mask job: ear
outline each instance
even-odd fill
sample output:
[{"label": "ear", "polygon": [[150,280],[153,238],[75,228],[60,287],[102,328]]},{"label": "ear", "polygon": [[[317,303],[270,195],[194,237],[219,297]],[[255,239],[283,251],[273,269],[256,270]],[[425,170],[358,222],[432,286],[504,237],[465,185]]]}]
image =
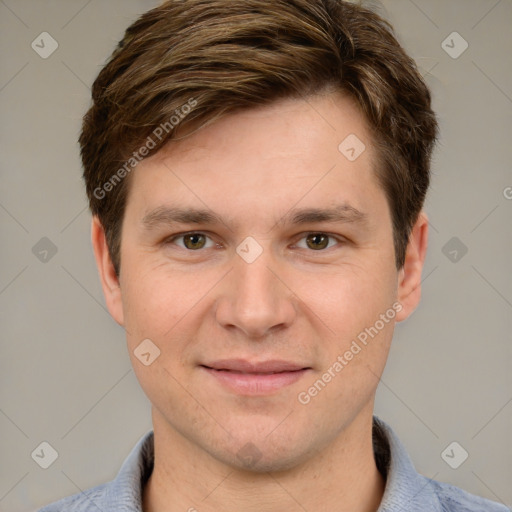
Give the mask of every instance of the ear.
[{"label": "ear", "polygon": [[399,274],[398,288],[397,297],[402,306],[402,310],[396,314],[396,318],[398,322],[402,321],[409,317],[416,308],[420,301],[421,295],[421,277],[425,259],[428,241],[428,219],[425,213],[422,211],[412,229],[406,251],[404,266],[400,269]]},{"label": "ear", "polygon": [[124,320],[121,290],[118,277],[116,274],[109,252],[103,227],[97,216],[94,216],[92,220],[91,233],[92,244],[103,291],[107,307],[111,315],[118,324],[123,325]]}]

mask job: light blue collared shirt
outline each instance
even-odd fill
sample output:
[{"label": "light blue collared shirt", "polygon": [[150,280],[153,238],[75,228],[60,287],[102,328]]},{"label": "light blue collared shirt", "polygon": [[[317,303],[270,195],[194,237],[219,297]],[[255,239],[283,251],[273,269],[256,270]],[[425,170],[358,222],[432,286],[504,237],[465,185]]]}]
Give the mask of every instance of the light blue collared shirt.
[{"label": "light blue collared shirt", "polygon": [[[404,447],[390,427],[379,418],[374,417],[373,437],[375,456],[379,469],[386,479],[385,492],[377,512],[512,512],[505,506],[471,494],[454,486],[429,479],[417,473]],[[126,459],[115,479],[109,482],[60,500],[40,509],[39,512],[142,512],[142,490],[152,471],[154,458],[153,430],[141,438]]]}]

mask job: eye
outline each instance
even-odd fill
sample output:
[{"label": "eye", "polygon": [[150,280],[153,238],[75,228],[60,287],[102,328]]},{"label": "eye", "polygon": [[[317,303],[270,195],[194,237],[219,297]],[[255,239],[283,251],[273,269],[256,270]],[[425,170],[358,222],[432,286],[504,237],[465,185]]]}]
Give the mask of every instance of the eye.
[{"label": "eye", "polygon": [[[166,243],[173,243],[185,249],[189,250],[194,251],[205,248],[210,248],[215,245],[213,241],[206,235],[202,233],[195,232],[191,232],[174,236],[166,241]],[[182,244],[175,242],[178,240],[182,240],[184,242]],[[207,240],[210,240],[211,244],[207,247]]]},{"label": "eye", "polygon": [[[201,249],[206,249],[214,247],[217,245],[213,240],[204,233],[196,232],[190,232],[173,236],[165,241],[166,244],[174,244],[184,249],[191,251],[197,251]],[[319,252],[338,244],[342,241],[331,235],[321,232],[315,232],[313,233],[308,233],[300,239],[300,241],[305,240],[305,245],[300,243],[296,244],[296,247],[313,250]]]},{"label": "eye", "polygon": [[328,244],[331,239],[334,243],[335,246],[337,242],[341,242],[335,238],[331,235],[325,233],[319,232],[317,233],[309,233],[304,236],[301,240],[306,240],[306,247],[298,245],[297,243],[297,247],[313,249],[312,250],[316,251],[320,251],[333,246]]}]

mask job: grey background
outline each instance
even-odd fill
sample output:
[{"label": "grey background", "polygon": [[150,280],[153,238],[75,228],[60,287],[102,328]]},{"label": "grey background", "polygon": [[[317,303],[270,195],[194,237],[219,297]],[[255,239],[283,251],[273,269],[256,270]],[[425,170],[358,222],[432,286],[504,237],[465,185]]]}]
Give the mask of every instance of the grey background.
[{"label": "grey background", "polygon": [[[0,260],[1,369],[0,374],[0,511],[31,511],[46,503],[112,479],[134,444],[151,427],[149,402],[137,384],[126,350],[123,332],[106,312],[90,245],[90,216],[87,210],[76,141],[82,117],[90,101],[89,86],[131,20],[158,3],[153,0],[0,0],[1,39],[0,100],[1,123]],[[393,349],[378,392],[376,413],[392,425],[405,444],[418,470],[427,476],[457,485],[472,492],[512,506],[512,378],[511,374],[512,286],[512,198],[511,137],[512,129],[511,0],[388,0],[373,3],[395,26],[400,40],[417,62],[432,89],[441,124],[441,138],[433,164],[434,179],[426,207],[431,222],[430,245],[424,275],[422,304],[407,322],[397,326]],[[49,442],[59,453],[57,460],[45,471],[30,456],[43,440]],[[439,455],[454,440],[470,454],[458,469],[451,469]],[[30,45],[45,30],[58,42],[58,49],[45,60]],[[440,44],[455,30],[470,44],[456,60]],[[461,48],[460,41],[447,39],[452,52]]]}]

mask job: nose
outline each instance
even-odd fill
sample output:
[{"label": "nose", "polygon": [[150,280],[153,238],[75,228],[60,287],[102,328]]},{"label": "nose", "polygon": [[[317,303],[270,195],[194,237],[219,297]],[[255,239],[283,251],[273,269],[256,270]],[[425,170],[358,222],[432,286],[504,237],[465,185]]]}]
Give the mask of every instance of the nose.
[{"label": "nose", "polygon": [[234,267],[223,282],[217,302],[216,313],[217,322],[224,328],[242,332],[248,338],[255,340],[265,338],[270,334],[290,326],[293,322],[296,315],[293,292],[287,284],[285,277],[270,254],[270,249],[266,249],[254,262],[248,263],[236,254],[234,258]]}]

